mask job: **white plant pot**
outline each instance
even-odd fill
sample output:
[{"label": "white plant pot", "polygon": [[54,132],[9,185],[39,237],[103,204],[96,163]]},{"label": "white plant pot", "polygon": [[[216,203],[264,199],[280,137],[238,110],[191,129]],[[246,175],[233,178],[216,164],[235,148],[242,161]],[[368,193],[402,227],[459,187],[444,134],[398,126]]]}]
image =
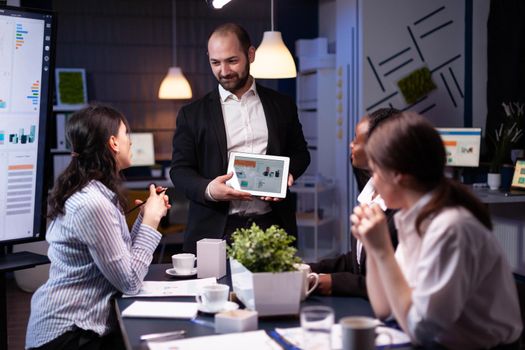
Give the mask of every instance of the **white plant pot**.
[{"label": "white plant pot", "polygon": [[498,190],[501,184],[501,174],[499,173],[488,173],[487,176],[487,183],[490,189],[493,190]]},{"label": "white plant pot", "polygon": [[296,271],[276,273],[253,273],[236,260],[230,258],[230,265],[233,290],[236,294],[237,298],[243,302],[246,308],[257,311],[259,316],[291,315],[295,315],[299,313],[301,290],[303,286],[303,275],[301,271]]}]

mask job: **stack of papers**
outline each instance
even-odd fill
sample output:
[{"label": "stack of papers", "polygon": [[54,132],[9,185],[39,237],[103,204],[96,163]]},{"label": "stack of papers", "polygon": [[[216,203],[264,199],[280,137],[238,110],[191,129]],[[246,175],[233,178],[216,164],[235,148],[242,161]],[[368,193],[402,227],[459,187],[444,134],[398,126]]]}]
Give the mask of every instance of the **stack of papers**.
[{"label": "stack of papers", "polygon": [[151,297],[192,296],[196,296],[204,285],[217,284],[216,278],[213,277],[209,278],[179,281],[144,281],[142,287],[138,293],[134,295],[124,294],[123,297]]},{"label": "stack of papers", "polygon": [[[252,350],[281,350],[284,348],[263,330],[257,331],[198,337],[160,342],[148,342],[148,347],[152,350],[167,350],[171,349],[184,350],[198,350],[203,349],[226,350],[244,350],[248,347]],[[376,346],[379,348],[385,347],[392,348],[410,348],[410,340],[407,335],[400,331],[392,328],[384,327],[378,327],[377,332],[381,334],[376,338]],[[288,348],[296,347],[303,348],[303,339],[302,330],[299,326],[294,328],[276,328],[276,332],[289,344]],[[341,329],[340,325],[334,325],[332,329],[332,349],[342,349],[341,333]],[[383,333],[387,333],[393,338],[391,339]]]},{"label": "stack of papers", "polygon": [[270,338],[264,330],[247,332],[198,337],[186,339],[163,342],[148,342],[149,349],[154,350],[168,350],[172,349],[183,350],[200,350],[204,349],[225,350],[245,350],[248,348],[251,350],[283,350],[272,338]]},{"label": "stack of papers", "polygon": [[136,301],[124,310],[122,312],[122,317],[154,318],[184,318],[191,319],[196,317],[198,309],[197,303],[185,302],[163,302],[155,301],[151,302],[145,301]]}]

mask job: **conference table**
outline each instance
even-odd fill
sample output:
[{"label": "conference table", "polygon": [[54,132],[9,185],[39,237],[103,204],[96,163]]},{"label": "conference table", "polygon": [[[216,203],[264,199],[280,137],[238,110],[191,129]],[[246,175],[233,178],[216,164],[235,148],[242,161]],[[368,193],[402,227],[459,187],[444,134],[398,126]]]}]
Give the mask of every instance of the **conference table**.
[{"label": "conference table", "polygon": [[[152,318],[135,318],[121,317],[121,311],[137,300],[157,301],[180,301],[195,302],[195,297],[163,297],[161,298],[117,298],[115,306],[119,323],[127,349],[147,349],[146,343],[140,341],[140,336],[146,334],[172,331],[177,330],[185,330],[185,338],[192,337],[214,335],[214,315],[199,313],[194,320],[178,319]],[[373,317],[373,312],[368,301],[362,298],[310,295],[300,306],[315,305],[323,305],[332,307],[335,314],[335,323],[345,316],[361,315]],[[272,330],[277,327],[298,327],[300,323],[298,315],[294,316],[259,317],[258,328],[264,330]],[[167,264],[157,264],[151,265],[145,280],[163,281],[180,280],[165,273],[165,270],[172,266]],[[229,273],[224,277],[217,282],[232,286]],[[275,298],[279,298],[279,291],[275,292]]]}]

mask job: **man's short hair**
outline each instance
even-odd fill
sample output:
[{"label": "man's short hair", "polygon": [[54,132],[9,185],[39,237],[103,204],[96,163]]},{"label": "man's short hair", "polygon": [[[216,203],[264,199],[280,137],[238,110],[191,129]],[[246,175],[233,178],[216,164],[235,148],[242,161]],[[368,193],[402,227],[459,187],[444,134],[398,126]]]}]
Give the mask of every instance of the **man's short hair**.
[{"label": "man's short hair", "polygon": [[243,27],[238,24],[234,23],[227,23],[219,26],[212,31],[208,38],[208,43],[210,39],[214,34],[225,35],[231,33],[235,35],[239,41],[244,52],[248,56],[249,49],[252,45],[250,37],[247,31]]}]

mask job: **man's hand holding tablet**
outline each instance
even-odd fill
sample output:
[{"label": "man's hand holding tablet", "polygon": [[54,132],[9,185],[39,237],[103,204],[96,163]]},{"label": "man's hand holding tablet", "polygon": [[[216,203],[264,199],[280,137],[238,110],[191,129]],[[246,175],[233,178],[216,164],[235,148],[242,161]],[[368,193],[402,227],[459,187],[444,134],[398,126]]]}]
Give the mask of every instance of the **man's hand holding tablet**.
[{"label": "man's hand holding tablet", "polygon": [[225,182],[234,190],[260,197],[264,201],[280,201],[286,197],[287,189],[293,182],[293,177],[289,172],[289,158],[285,157],[235,152],[231,152],[229,157],[228,176],[232,176]]},{"label": "man's hand holding tablet", "polygon": [[[272,197],[268,196],[264,196],[260,198],[260,199],[264,201],[271,201],[276,202],[281,201],[285,198]],[[294,181],[292,174],[289,174],[288,177],[288,184],[287,182],[288,187],[291,187],[293,185]]]},{"label": "man's hand holding tablet", "polygon": [[225,183],[233,177],[233,172],[228,173],[228,174],[217,177],[209,183],[209,193],[212,198],[217,201],[243,200],[248,201],[253,200],[252,195],[248,192],[237,190]]}]

